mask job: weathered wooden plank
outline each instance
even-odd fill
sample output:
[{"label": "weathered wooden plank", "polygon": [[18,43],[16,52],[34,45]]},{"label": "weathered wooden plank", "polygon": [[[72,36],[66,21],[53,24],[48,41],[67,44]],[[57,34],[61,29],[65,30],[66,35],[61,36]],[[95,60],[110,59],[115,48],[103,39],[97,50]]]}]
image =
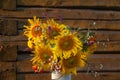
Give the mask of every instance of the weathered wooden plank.
[{"label": "weathered wooden plank", "polygon": [[22,41],[26,41],[27,39],[27,37],[22,34],[23,35],[13,36],[6,36],[0,35],[0,42],[11,42]]},{"label": "weathered wooden plank", "polygon": [[11,70],[15,71],[16,69],[16,63],[14,62],[1,62],[0,60],[0,72],[4,72],[10,70]]},{"label": "weathered wooden plank", "polygon": [[8,18],[12,17],[13,18],[26,18],[36,16],[41,18],[46,17],[46,14],[50,17],[58,19],[59,16],[62,16],[64,20],[65,19],[93,19],[97,20],[95,19],[99,20],[97,19],[104,20],[120,20],[120,12],[118,11],[107,11],[103,10],[105,11],[100,10],[96,11],[98,10],[86,10],[82,9],[84,10],[78,9],[62,9],[46,8],[39,8],[41,9],[37,8],[39,9],[35,8],[29,8],[31,9],[26,8],[28,9],[18,10],[20,11],[15,11],[14,12],[12,11],[1,10],[0,8],[0,17],[1,17],[5,18],[4,17]]},{"label": "weathered wooden plank", "polygon": [[0,62],[0,80],[16,80],[16,63],[14,62]]},{"label": "weathered wooden plank", "polygon": [[[88,62],[89,64],[90,62],[90,66],[91,65],[93,70],[104,71],[114,71],[112,70],[116,71],[119,71],[120,69],[120,62],[119,64],[120,58],[120,54],[93,54],[89,57]],[[33,57],[30,56],[30,54],[22,54],[18,56],[17,69],[18,72],[34,72],[32,69],[32,62],[29,60]],[[79,71],[87,71],[87,66],[84,68],[79,69]],[[103,68],[101,70],[100,68],[102,64]]]},{"label": "weathered wooden plank", "polygon": [[119,41],[117,42],[101,42],[99,45],[98,43],[97,51],[120,51],[120,42]]},{"label": "weathered wooden plank", "polygon": [[17,61],[17,72],[34,72],[32,69],[32,65],[30,61],[30,59],[26,60]]},{"label": "weathered wooden plank", "polygon": [[[75,76],[73,74],[72,79],[75,80],[119,80],[120,78],[120,73],[115,72],[117,73],[113,72],[97,72],[99,73],[95,75],[90,73],[89,74],[83,73],[80,72],[80,74],[79,72],[77,76]],[[95,78],[95,76],[96,76],[96,77]]]},{"label": "weathered wooden plank", "polygon": [[109,41],[107,42],[112,41],[120,41],[119,36],[120,32],[119,34],[119,31],[96,31],[96,35],[97,41]]},{"label": "weathered wooden plank", "polygon": [[0,42],[1,45],[6,46],[26,46],[27,45],[27,41],[16,41],[14,42]]},{"label": "weathered wooden plank", "polygon": [[0,2],[2,6],[2,9],[9,10],[16,10],[16,0],[1,0]]},{"label": "weathered wooden plank", "polygon": [[[83,73],[85,72],[81,72],[79,73],[75,76],[76,75],[72,75],[72,80],[119,80],[120,78],[120,73],[110,72],[112,73],[108,72],[98,73],[100,74],[96,77],[94,77],[94,75],[90,73],[89,74]],[[17,76],[17,80],[51,80],[51,74],[49,73],[44,73],[36,74],[32,73],[34,74],[18,74]]]},{"label": "weathered wooden plank", "polygon": [[[71,27],[76,28],[80,27],[82,29],[89,29],[87,28],[92,29],[98,29],[99,30],[100,29],[109,30],[107,29],[112,30],[120,30],[120,21],[102,21],[88,20],[62,20],[58,19],[60,20],[56,20],[56,22],[61,23],[62,23]],[[27,26],[28,23],[26,19],[23,19],[23,22],[22,20],[18,20],[18,28],[22,28],[21,29],[24,27],[22,26],[26,24]]]},{"label": "weathered wooden plank", "polygon": [[14,71],[7,71],[0,74],[0,80],[16,80],[16,72]]},{"label": "weathered wooden plank", "polygon": [[2,20],[1,19],[0,28],[0,34],[5,35],[16,35],[17,34],[17,30],[16,21]]},{"label": "weathered wooden plank", "polygon": [[57,0],[34,0],[36,1],[30,0],[17,0],[17,4],[21,6],[52,6],[57,7],[62,6],[60,7],[65,6],[86,6],[90,7],[93,6],[98,7],[96,6],[103,7],[120,7],[119,2],[120,4],[120,0],[108,0],[110,1],[106,0],[101,0],[103,1],[99,0],[88,0],[90,1],[86,0],[74,0],[76,1],[72,0],[64,0],[66,1],[60,0],[55,1]]},{"label": "weathered wooden plank", "polygon": [[2,2],[0,2],[0,10],[2,7]]},{"label": "weathered wooden plank", "polygon": [[4,47],[2,51],[0,51],[0,60],[3,61],[16,61],[17,57],[17,47],[15,46],[10,45],[8,46],[4,45]]},{"label": "weathered wooden plank", "polygon": [[50,79],[51,75],[47,73],[43,73],[41,74],[17,74],[17,80],[51,80],[51,77]]}]

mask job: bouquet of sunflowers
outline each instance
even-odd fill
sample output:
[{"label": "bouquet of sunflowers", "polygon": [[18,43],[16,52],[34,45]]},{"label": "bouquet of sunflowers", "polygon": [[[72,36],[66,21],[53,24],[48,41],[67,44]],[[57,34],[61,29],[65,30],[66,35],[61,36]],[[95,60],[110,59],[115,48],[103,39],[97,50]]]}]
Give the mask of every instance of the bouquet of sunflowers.
[{"label": "bouquet of sunflowers", "polygon": [[77,30],[76,31],[71,29],[70,27],[64,24],[57,23],[54,19],[48,19],[45,21],[43,21],[35,16],[34,15],[34,19],[28,19],[28,21],[30,24],[29,26],[27,25],[24,26],[24,35],[28,37],[28,41],[27,43],[28,47],[32,49],[33,54],[33,58],[31,60],[33,65],[32,68],[33,68],[35,72],[40,72],[44,70],[47,70],[59,72],[63,74],[71,74],[69,73],[76,74],[77,72],[77,68],[83,67],[86,65],[87,59],[90,56],[88,55],[92,53],[95,51],[96,47],[96,38],[95,33],[92,32],[88,30],[87,32],[84,32]]}]

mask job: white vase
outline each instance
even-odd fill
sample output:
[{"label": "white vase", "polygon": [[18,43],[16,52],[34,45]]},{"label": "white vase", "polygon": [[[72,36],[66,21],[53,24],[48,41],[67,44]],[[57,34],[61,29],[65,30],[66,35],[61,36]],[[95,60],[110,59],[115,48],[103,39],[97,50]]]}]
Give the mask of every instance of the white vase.
[{"label": "white vase", "polygon": [[71,74],[65,75],[63,75],[59,72],[54,71],[54,72],[51,73],[51,79],[54,80],[71,80]]}]

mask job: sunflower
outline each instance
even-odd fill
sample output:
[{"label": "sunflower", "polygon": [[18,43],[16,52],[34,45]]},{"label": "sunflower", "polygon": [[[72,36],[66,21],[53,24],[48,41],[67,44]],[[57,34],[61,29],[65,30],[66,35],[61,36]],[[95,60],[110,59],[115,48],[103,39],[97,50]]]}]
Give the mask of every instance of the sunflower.
[{"label": "sunflower", "polygon": [[80,51],[82,48],[82,42],[76,37],[74,33],[72,33],[64,36],[60,36],[56,44],[56,48],[55,49],[56,53],[55,53],[57,57],[63,58],[62,57],[66,59],[70,57],[72,55],[74,55],[75,56],[79,49]]},{"label": "sunflower", "polygon": [[81,62],[80,66],[83,67],[85,66],[89,55],[90,55],[89,52],[85,51],[84,52],[82,51],[78,52],[82,55],[79,56],[81,56],[80,61]]},{"label": "sunflower", "polygon": [[24,36],[25,34],[28,38],[28,42],[30,39],[31,43],[36,43],[34,42],[41,41],[37,39],[43,39],[40,37],[43,37],[42,32],[44,27],[41,21],[41,19],[40,21],[38,17],[37,19],[35,15],[34,18],[35,19],[28,19],[28,21],[30,24],[30,26],[26,26],[25,24],[24,28],[25,26],[24,32]]},{"label": "sunflower", "polygon": [[[62,73],[64,74],[68,74],[72,73],[76,75],[76,68],[81,67],[83,67],[83,64],[81,56],[81,52],[79,52],[74,56],[72,56],[67,59],[63,59],[61,60],[62,68]],[[85,64],[85,63],[84,62],[84,64]]]},{"label": "sunflower", "polygon": [[47,47],[43,46],[45,47],[37,46],[36,45],[35,52],[34,50],[35,55],[32,59],[31,62],[32,60],[33,64],[37,64],[35,63],[39,64],[38,63],[45,69],[51,68],[50,67],[50,63],[52,62],[53,58],[53,53],[51,49]]},{"label": "sunflower", "polygon": [[97,46],[97,44],[95,43],[93,44],[92,45],[88,47],[86,51],[90,53],[92,53],[96,50]]},{"label": "sunflower", "polygon": [[55,19],[51,19],[47,20],[47,23],[45,24],[46,30],[46,34],[48,41],[48,43],[55,43],[55,41],[57,38],[57,37],[62,35],[68,32],[67,26],[66,26],[63,24],[58,24],[58,23],[53,20]]},{"label": "sunflower", "polygon": [[27,43],[28,47],[32,49],[34,49],[34,44],[32,40],[28,40]]}]

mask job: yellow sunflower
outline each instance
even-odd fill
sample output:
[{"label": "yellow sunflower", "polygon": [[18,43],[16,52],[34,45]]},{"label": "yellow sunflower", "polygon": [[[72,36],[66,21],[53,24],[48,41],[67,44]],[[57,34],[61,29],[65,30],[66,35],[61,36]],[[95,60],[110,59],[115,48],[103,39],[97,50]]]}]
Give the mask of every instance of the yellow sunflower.
[{"label": "yellow sunflower", "polygon": [[62,59],[61,63],[62,65],[62,73],[64,74],[68,74],[72,73],[76,75],[77,71],[76,73],[76,68],[84,66],[83,65],[83,63],[81,57],[81,53],[80,52],[78,53],[74,56],[72,56],[67,59]]},{"label": "yellow sunflower", "polygon": [[53,59],[53,53],[51,49],[47,47],[43,46],[45,47],[36,46],[35,51],[34,50],[35,55],[32,59],[31,62],[32,60],[33,64],[39,63],[45,70],[49,68],[50,68],[50,64]]},{"label": "yellow sunflower", "polygon": [[48,40],[48,43],[55,43],[55,41],[57,38],[57,37],[62,35],[68,32],[67,26],[66,26],[63,24],[58,24],[58,23],[53,20],[55,19],[51,19],[46,21],[48,22],[45,24],[46,30],[46,36]]},{"label": "yellow sunflower", "polygon": [[74,33],[69,34],[64,36],[60,36],[56,44],[56,48],[55,49],[56,53],[55,53],[57,57],[63,58],[67,59],[68,58],[72,55],[76,56],[75,55],[77,54],[78,50],[82,50],[82,42],[78,39]]},{"label": "yellow sunflower", "polygon": [[80,63],[81,61],[80,67],[84,67],[86,64],[88,57],[90,54],[89,53],[85,51],[86,52],[81,51],[78,53],[82,54],[80,56]]},{"label": "yellow sunflower", "polygon": [[93,53],[97,47],[97,43],[96,43],[92,44],[92,45],[88,47],[86,51],[90,53]]},{"label": "yellow sunflower", "polygon": [[24,34],[25,35],[30,38],[35,38],[42,35],[42,27],[43,27],[41,22],[38,17],[38,20],[35,15],[34,18],[35,19],[28,19],[28,21],[30,24],[30,26],[26,26],[25,24],[24,28],[25,27],[24,31],[25,29]]},{"label": "yellow sunflower", "polygon": [[[41,38],[42,39],[41,37],[43,37],[42,32],[44,28],[43,23],[42,25],[41,19],[40,21],[38,17],[37,19],[35,15],[34,18],[35,19],[28,19],[28,21],[30,24],[30,26],[26,26],[25,24],[24,28],[25,26],[24,32],[24,36],[25,34],[28,38],[28,40],[32,41],[30,42],[36,44],[37,40],[39,43]],[[31,45],[29,44],[30,46],[34,46],[31,44]]]},{"label": "yellow sunflower", "polygon": [[32,49],[34,49],[34,44],[32,40],[28,40],[27,43],[28,47]]}]

